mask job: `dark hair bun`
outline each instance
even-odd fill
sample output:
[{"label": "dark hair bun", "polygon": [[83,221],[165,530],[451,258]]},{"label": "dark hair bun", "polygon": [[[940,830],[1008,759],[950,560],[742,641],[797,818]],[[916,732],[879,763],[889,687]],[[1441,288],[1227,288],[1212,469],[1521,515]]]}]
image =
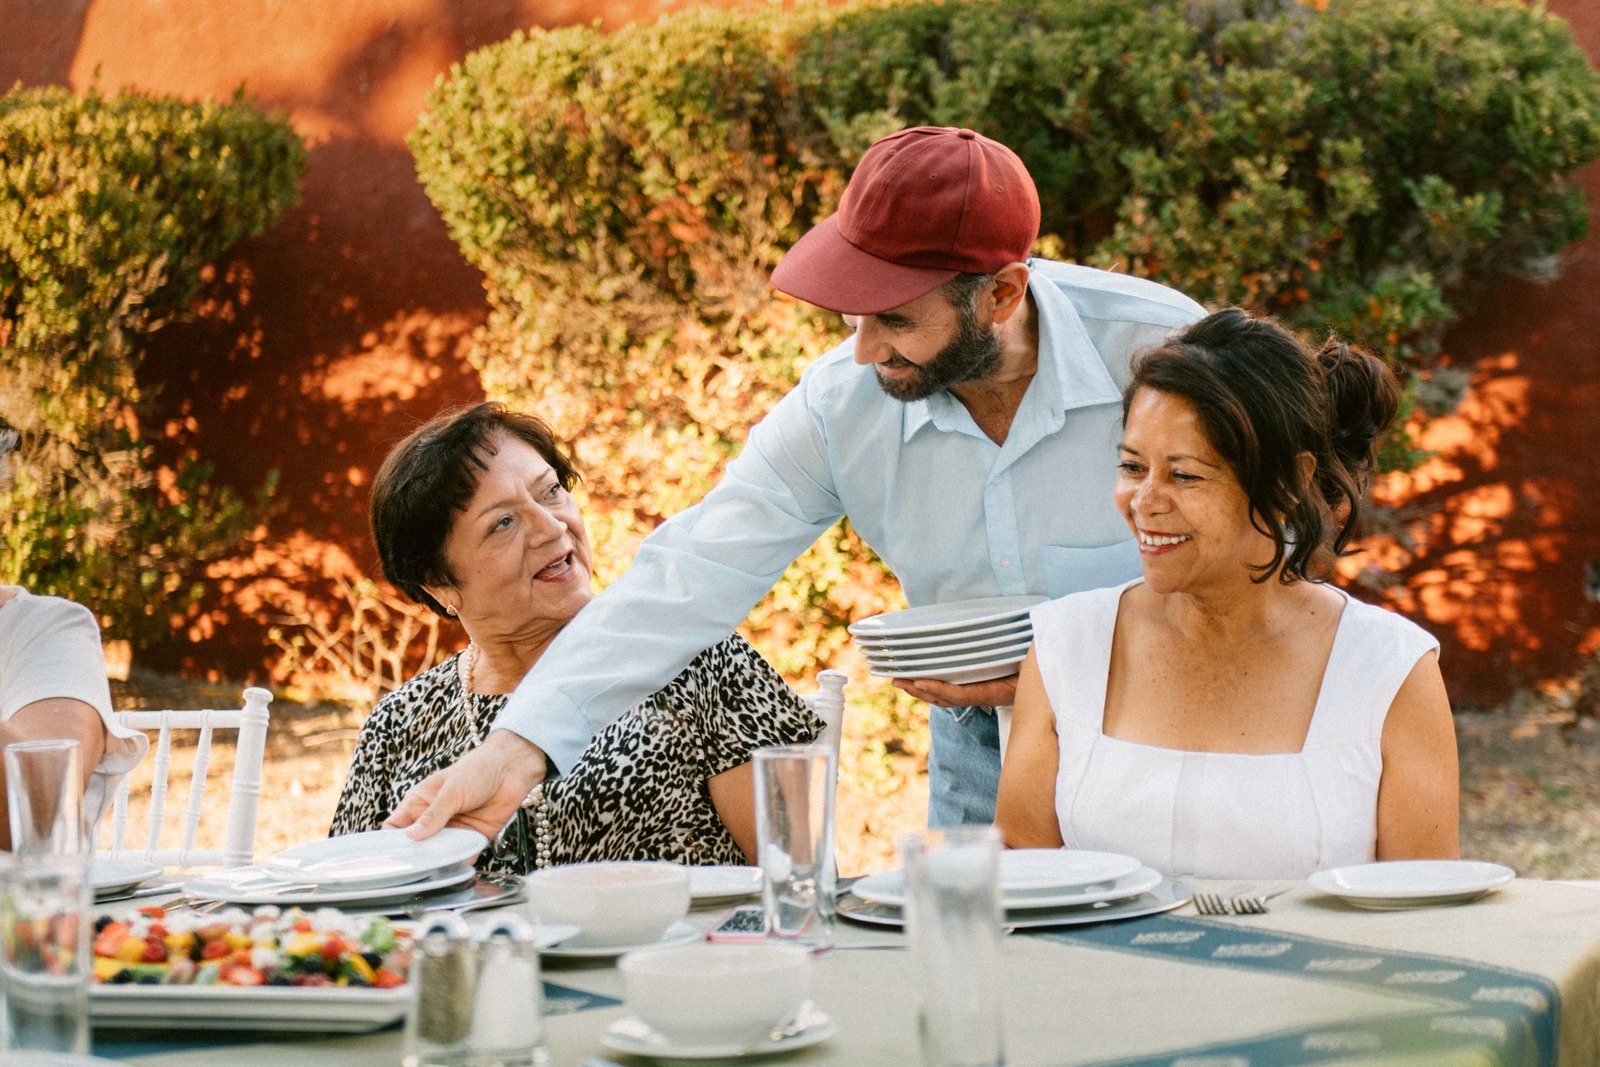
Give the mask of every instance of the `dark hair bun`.
[{"label": "dark hair bun", "polygon": [[1398,413],[1403,388],[1397,378],[1383,361],[1359,348],[1330,337],[1315,355],[1325,377],[1329,394],[1331,441],[1334,454],[1360,482],[1365,482],[1375,460],[1377,449]]}]

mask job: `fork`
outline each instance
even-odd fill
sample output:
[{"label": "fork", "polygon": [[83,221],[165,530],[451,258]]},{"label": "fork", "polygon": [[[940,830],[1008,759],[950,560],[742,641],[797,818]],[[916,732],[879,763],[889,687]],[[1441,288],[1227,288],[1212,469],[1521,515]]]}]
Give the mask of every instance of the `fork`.
[{"label": "fork", "polygon": [[1218,894],[1201,892],[1193,894],[1193,903],[1198,913],[1202,915],[1230,915],[1229,900]]},{"label": "fork", "polygon": [[1287,891],[1289,887],[1285,887],[1270,892],[1257,894],[1240,893],[1233,896],[1225,903],[1230,906],[1234,914],[1262,914],[1267,912],[1267,901]]}]

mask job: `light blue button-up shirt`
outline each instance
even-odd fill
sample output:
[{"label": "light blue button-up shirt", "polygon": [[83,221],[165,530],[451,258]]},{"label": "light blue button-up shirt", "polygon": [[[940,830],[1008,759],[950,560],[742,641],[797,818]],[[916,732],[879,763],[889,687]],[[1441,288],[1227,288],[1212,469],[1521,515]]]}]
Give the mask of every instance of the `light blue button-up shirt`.
[{"label": "light blue button-up shirt", "polygon": [[1034,259],[1029,286],[1040,328],[1037,367],[1003,444],[988,439],[959,400],[945,392],[913,403],[891,399],[879,388],[872,368],[854,364],[852,338],[817,360],[795,386],[749,434],[745,447],[704,500],[664,523],[643,543],[631,568],[568,624],[511,696],[495,723],[537,744],[557,768],[571,767],[596,731],[674,678],[698,652],[725,638],[804,550],[844,514],[897,577],[911,606],[990,596],[1032,593],[1052,596],[1124,582],[1139,572],[1138,551],[1112,501],[1120,426],[1120,398],[1131,354],[1205,314],[1193,300],[1148,280]]}]

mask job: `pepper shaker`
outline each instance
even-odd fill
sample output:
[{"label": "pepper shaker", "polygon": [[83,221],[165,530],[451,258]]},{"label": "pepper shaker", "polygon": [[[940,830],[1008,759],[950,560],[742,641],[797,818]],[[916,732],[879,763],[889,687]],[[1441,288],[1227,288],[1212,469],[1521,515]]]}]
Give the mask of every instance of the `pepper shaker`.
[{"label": "pepper shaker", "polygon": [[469,927],[458,914],[444,914],[433,917],[418,930],[413,941],[412,974],[412,997],[405,1030],[403,1067],[469,1067],[472,1062],[469,1041],[472,1020],[476,973],[474,945]]},{"label": "pepper shaker", "polygon": [[517,915],[506,915],[484,928],[478,943],[478,967],[470,1039],[474,1067],[532,1067],[548,1063],[548,1054],[545,1046],[539,957],[532,927]]}]

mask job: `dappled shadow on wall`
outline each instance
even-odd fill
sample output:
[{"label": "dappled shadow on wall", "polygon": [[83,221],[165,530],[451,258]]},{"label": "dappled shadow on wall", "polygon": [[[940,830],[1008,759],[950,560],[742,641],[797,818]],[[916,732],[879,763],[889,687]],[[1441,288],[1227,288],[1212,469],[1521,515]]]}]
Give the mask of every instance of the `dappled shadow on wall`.
[{"label": "dappled shadow on wall", "polygon": [[[218,480],[247,493],[278,470],[278,510],[241,557],[210,568],[204,578],[214,588],[203,612],[167,645],[140,655],[141,664],[159,668],[260,669],[267,624],[291,607],[336,601],[333,582],[376,571],[365,518],[371,478],[391,444],[443,407],[482,398],[478,379],[464,359],[472,330],[483,317],[478,275],[461,262],[411,175],[409,154],[367,142],[340,141],[313,150],[304,206],[289,213],[270,232],[244,244],[210,282],[192,321],[169,326],[154,337],[140,379],[159,388],[154,423],[172,432],[170,447],[191,449],[216,465]],[[389,226],[372,226],[370,213],[344,210],[350,197],[387,197]],[[359,189],[337,188],[350,173],[364,175]]]},{"label": "dappled shadow on wall", "polygon": [[[1477,309],[1450,332],[1445,347],[1456,366],[1471,368],[1471,385],[1459,412],[1435,421],[1419,442],[1438,456],[1410,475],[1385,478],[1374,494],[1409,520],[1412,545],[1381,537],[1374,551],[1358,559],[1392,585],[1386,599],[1442,639],[1441,664],[1456,702],[1499,703],[1518,688],[1568,676],[1600,642],[1600,608],[1595,601],[1593,561],[1600,561],[1600,333],[1600,303],[1588,297],[1600,290],[1600,220],[1595,220],[1588,238],[1568,252],[1556,282],[1506,280],[1479,298]],[[1592,202],[1600,201],[1600,168],[1589,168],[1584,177]]]}]

